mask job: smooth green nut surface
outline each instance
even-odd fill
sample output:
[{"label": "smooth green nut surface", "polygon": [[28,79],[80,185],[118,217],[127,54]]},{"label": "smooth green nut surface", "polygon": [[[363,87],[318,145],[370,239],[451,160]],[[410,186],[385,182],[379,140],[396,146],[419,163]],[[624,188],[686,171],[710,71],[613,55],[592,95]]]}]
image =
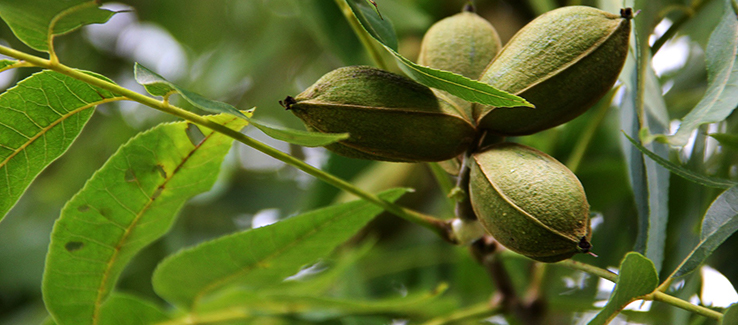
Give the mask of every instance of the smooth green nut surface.
[{"label": "smooth green nut surface", "polygon": [[436,96],[431,89],[402,76],[371,67],[353,66],[336,69],[323,76],[316,83],[294,98],[288,97],[285,101],[287,108],[303,121],[309,130],[330,133],[350,133],[347,139],[325,147],[346,157],[399,162],[440,161],[452,158],[465,151],[475,136],[475,130],[469,118],[454,104]]},{"label": "smooth green nut surface", "polygon": [[615,83],[627,56],[629,44],[631,9],[623,9],[621,15],[615,15],[587,6],[571,6],[557,9],[540,16],[521,29],[508,43],[482,74],[480,81],[522,97],[535,105],[535,109],[525,108],[498,108],[474,104],[473,115],[479,127],[500,135],[522,135],[535,133],[564,123],[580,115],[596,103]]},{"label": "smooth green nut surface", "polygon": [[574,174],[562,164],[550,156],[533,148],[513,143],[502,143],[486,148],[481,152],[474,154],[470,168],[470,197],[473,208],[484,228],[503,246],[532,259],[544,262],[555,262],[569,258],[577,253],[589,251],[590,246],[589,208],[583,188]]},{"label": "smooth green nut surface", "polygon": [[433,68],[454,72],[475,80],[479,78],[482,72],[497,54],[502,46],[498,35],[494,27],[486,20],[473,12],[465,10],[458,14],[448,17],[437,22],[429,28],[422,40],[418,63]]}]

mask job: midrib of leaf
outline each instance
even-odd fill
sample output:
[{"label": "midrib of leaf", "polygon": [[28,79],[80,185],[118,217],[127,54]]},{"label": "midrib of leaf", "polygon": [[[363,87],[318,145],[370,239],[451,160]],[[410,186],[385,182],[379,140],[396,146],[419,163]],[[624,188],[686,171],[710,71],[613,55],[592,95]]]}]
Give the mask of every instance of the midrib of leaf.
[{"label": "midrib of leaf", "polygon": [[[112,98],[108,98],[95,102],[89,103],[74,110],[70,111],[65,114],[59,114],[62,116],[45,127],[40,127],[34,120],[30,119],[35,125],[41,128],[40,132],[27,139],[29,140],[16,149],[5,146],[2,146],[12,150],[13,150],[13,153],[0,163],[0,167],[5,169],[6,174],[6,178],[9,177],[7,168],[3,168],[11,159],[21,152],[22,152],[39,138],[55,127],[69,118],[87,109],[92,108],[98,105],[125,99],[121,97],[116,97]],[[8,125],[1,124],[9,129],[14,131],[21,135],[26,136]],[[11,190],[9,186],[8,188],[9,192]]]},{"label": "midrib of leaf", "polygon": [[[101,282],[97,290],[98,294],[95,300],[92,320],[92,324],[98,324],[99,319],[99,315],[105,294],[105,286],[109,280],[110,272],[122,248],[140,219],[158,197],[161,196],[161,192],[155,197],[151,195],[147,195],[149,199],[145,206],[138,212],[130,224],[125,229],[122,237],[114,248],[113,254],[106,265]],[[176,167],[162,182],[155,190],[154,193],[160,189],[165,189],[167,184],[178,172],[181,168],[199,148],[217,133],[213,131],[208,135],[189,152]],[[136,177],[137,184],[141,187]]]},{"label": "midrib of leaf", "polygon": [[305,240],[306,238],[332,223],[346,214],[354,210],[354,209],[335,216],[328,221],[323,223],[319,226],[315,227],[310,231],[299,237],[287,245],[267,256],[252,263],[246,267],[242,267],[239,271],[213,282],[205,287],[197,293],[193,300],[190,310],[195,310],[195,308],[204,295],[215,288],[229,281],[253,270],[259,267],[263,262],[277,257],[289,249]]}]

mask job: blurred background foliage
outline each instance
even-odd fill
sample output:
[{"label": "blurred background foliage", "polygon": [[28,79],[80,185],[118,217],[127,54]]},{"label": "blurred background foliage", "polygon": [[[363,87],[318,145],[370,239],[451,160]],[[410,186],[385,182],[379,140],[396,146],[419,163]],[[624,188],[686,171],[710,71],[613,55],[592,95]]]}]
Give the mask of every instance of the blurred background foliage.
[{"label": "blurred background foliage", "polygon": [[[255,116],[275,124],[302,129],[301,122],[277,103],[286,96],[298,94],[326,72],[345,65],[372,64],[333,0],[131,0],[104,4],[106,8],[122,11],[105,24],[89,26],[57,40],[57,53],[66,65],[102,73],[124,86],[144,92],[133,80],[133,62],[140,62],[175,83],[213,99],[225,101],[241,109],[256,107]],[[51,228],[64,204],[120,145],[137,133],[173,118],[131,101],[102,105],[68,153],[41,174],[0,226],[0,324],[30,324],[39,322],[46,316],[41,299],[40,283]],[[349,198],[333,188],[239,143],[235,145],[223,166],[221,178],[212,191],[194,198],[182,211],[171,232],[138,255],[125,270],[118,289],[156,299],[149,280],[157,262],[178,249],[242,229],[260,225]],[[495,290],[485,270],[472,259],[465,248],[451,247],[426,230],[389,215],[381,215],[365,231],[332,258],[321,262],[326,268],[345,267],[323,290],[326,295],[363,299],[404,295],[410,290],[431,290],[443,282],[450,284],[440,311],[487,302]],[[576,259],[602,267],[615,266],[632,246],[638,231],[635,206],[620,145],[622,139],[617,108],[605,103],[563,126],[515,140],[542,150],[567,163],[588,126],[600,122],[576,172],[586,190],[594,213],[592,243],[599,258],[577,255]],[[414,187],[417,192],[405,196],[399,203],[448,219],[452,212],[426,165],[417,164],[391,164],[355,160],[332,155],[321,148],[301,148],[272,140],[252,128],[246,133],[372,191],[400,185]],[[700,100],[706,86],[704,46],[722,11],[721,1],[709,0],[656,55],[653,64],[659,77],[672,120],[680,119]],[[665,271],[669,273],[696,243],[701,215],[719,192],[671,176]],[[585,313],[596,313],[592,301],[608,299],[599,279],[558,267],[549,267],[542,275],[544,293],[549,303],[550,323],[575,324]],[[424,31],[434,22],[458,12],[465,0],[377,0],[381,12],[395,23],[402,55],[415,60]],[[689,146],[672,152],[672,158],[698,173],[735,179],[738,148],[722,147],[705,133],[735,133],[735,114],[723,122],[703,127]],[[561,5],[582,4],[617,10],[622,1],[548,1],[477,0],[478,13],[494,25],[505,43],[519,28],[539,14]],[[689,314],[664,304],[654,304],[648,314],[625,312],[619,319],[648,324],[690,324]],[[707,263],[737,284],[738,266],[734,261],[738,239],[734,235],[719,248]],[[505,260],[517,288],[524,291],[536,271],[530,261],[514,256]],[[684,14],[667,9],[676,5],[690,5],[690,0],[661,0],[662,18],[653,36],[653,41]],[[346,324],[392,323],[392,315],[343,318],[338,322]],[[3,89],[35,71],[18,69],[0,74],[0,85]],[[0,23],[0,42],[34,54],[14,37],[6,25]],[[682,296],[699,295],[699,278],[683,288]],[[270,319],[275,323],[299,323],[301,319]]]}]

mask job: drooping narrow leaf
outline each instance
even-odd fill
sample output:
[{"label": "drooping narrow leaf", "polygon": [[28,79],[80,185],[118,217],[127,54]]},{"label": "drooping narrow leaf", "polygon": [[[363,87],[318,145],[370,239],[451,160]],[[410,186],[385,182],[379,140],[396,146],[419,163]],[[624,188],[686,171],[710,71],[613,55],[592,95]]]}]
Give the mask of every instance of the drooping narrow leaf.
[{"label": "drooping narrow leaf", "polygon": [[248,120],[250,124],[256,127],[269,136],[279,140],[298,145],[312,147],[323,146],[341,140],[348,138],[349,134],[345,133],[338,134],[314,132],[277,128],[256,120],[245,115],[233,106],[223,102],[208,99],[196,93],[183,89],[168,81],[154,72],[138,63],[135,63],[134,70],[135,79],[139,84],[143,85],[150,94],[156,96],[164,96],[173,93],[178,93],[189,103],[198,108],[208,112],[230,114],[234,116]]},{"label": "drooping narrow leaf", "polygon": [[671,277],[679,277],[687,274],[691,272],[701,265],[712,253],[718,247],[729,237],[738,230],[738,187],[732,187],[715,199],[703,217],[702,228],[700,236],[700,242],[682,262]]},{"label": "drooping narrow leaf", "polygon": [[[193,319],[208,319],[208,315],[215,315],[222,314],[225,310],[232,312],[238,310],[245,316],[269,314],[276,315],[287,313],[291,314],[304,312],[314,314],[324,311],[329,311],[327,318],[337,318],[351,315],[382,314],[399,314],[405,316],[434,316],[445,311],[454,310],[457,306],[453,301],[440,298],[449,285],[442,283],[435,289],[429,292],[419,292],[401,296],[390,297],[373,300],[325,297],[317,295],[296,295],[281,293],[277,294],[235,289],[222,294],[202,305],[195,313],[184,316]],[[189,317],[194,314],[198,315],[195,317]]]},{"label": "drooping narrow leaf", "polygon": [[638,253],[632,252],[627,254],[621,263],[619,271],[616,285],[606,305],[588,324],[591,325],[601,325],[609,323],[616,315],[630,303],[645,295],[652,293],[657,287],[659,282],[659,278],[653,263],[642,255]]},{"label": "drooping narrow leaf", "polygon": [[692,132],[702,124],[717,122],[724,120],[738,105],[738,18],[731,5],[731,0],[724,0],[725,14],[721,17],[721,21],[711,34],[705,53],[708,73],[708,86],[704,96],[692,111],[685,116],[677,132],[670,136],[660,136],[656,138],[676,146],[685,146]]},{"label": "drooping narrow leaf", "polygon": [[631,142],[634,147],[641,152],[660,165],[677,175],[685,179],[704,186],[716,188],[730,188],[738,185],[738,182],[698,174],[672,162],[663,158],[660,156],[649,150],[626,134],[627,139]]},{"label": "drooping narrow leaf", "polygon": [[4,217],[39,173],[66,151],[79,134],[94,111],[96,105],[122,99],[113,93],[52,71],[42,71],[25,79],[12,88],[0,95],[0,221]]},{"label": "drooping narrow leaf", "polygon": [[532,107],[534,106],[522,98],[497,89],[487,84],[479,82],[451,72],[434,69],[416,64],[401,55],[397,51],[397,42],[394,30],[388,19],[381,20],[365,0],[345,0],[365,30],[398,60],[400,68],[409,76],[418,82],[427,86],[443,90],[465,100],[499,107]]},{"label": "drooping narrow leaf", "polygon": [[56,35],[67,33],[87,24],[107,22],[115,13],[108,10],[100,9],[100,2],[92,0],[72,0],[58,1],[36,0],[0,0],[0,16],[12,30],[16,37],[35,50],[49,52],[49,34]]},{"label": "drooping narrow leaf", "polygon": [[[99,324],[102,306],[128,261],[144,247],[167,232],[178,210],[188,198],[208,190],[215,181],[222,161],[231,146],[232,139],[204,128],[205,139],[194,145],[186,134],[187,122],[160,125],[133,138],[121,147],[106,163],[64,207],[54,227],[47,256],[42,289],[46,306],[59,325]],[[234,129],[241,129],[247,122],[227,115],[209,117],[214,121]]]},{"label": "drooping narrow leaf", "polygon": [[0,60],[0,72],[4,71],[4,70],[13,65],[19,62],[20,61],[15,60],[11,60],[4,59]]},{"label": "drooping narrow leaf", "polygon": [[[621,146],[625,154],[631,184],[638,213],[638,221],[639,227],[634,250],[644,253],[654,264],[659,271],[663,262],[668,212],[669,171],[652,161],[644,159],[643,155],[623,139]],[[630,137],[635,137],[644,130],[650,130],[656,133],[664,133],[668,128],[669,122],[668,113],[660,90],[661,88],[650,64],[651,57],[646,44],[652,27],[647,24],[636,24],[635,32],[631,46],[635,55],[629,56],[620,78],[625,86],[625,95],[622,100],[621,115],[622,128]],[[636,0],[635,8],[643,8],[640,21],[651,22],[650,18],[658,14],[658,9],[651,2]],[[662,157],[668,156],[669,148],[663,144],[654,142],[643,145]]]},{"label": "drooping narrow leaf", "polygon": [[[157,267],[152,280],[155,291],[163,298],[179,307],[186,309],[195,309],[205,297],[230,286],[236,286],[246,289],[255,289],[279,283],[285,278],[296,273],[303,266],[330,253],[336,247],[351,237],[383,209],[364,201],[354,201],[317,210],[287,219],[268,226],[242,232],[214,240],[180,252],[166,259]],[[394,188],[380,195],[383,199],[393,201],[407,190]]]},{"label": "drooping narrow leaf", "polygon": [[169,320],[170,318],[162,309],[153,303],[132,295],[117,293],[113,293],[101,308],[100,317],[100,324],[121,325],[150,325]]}]

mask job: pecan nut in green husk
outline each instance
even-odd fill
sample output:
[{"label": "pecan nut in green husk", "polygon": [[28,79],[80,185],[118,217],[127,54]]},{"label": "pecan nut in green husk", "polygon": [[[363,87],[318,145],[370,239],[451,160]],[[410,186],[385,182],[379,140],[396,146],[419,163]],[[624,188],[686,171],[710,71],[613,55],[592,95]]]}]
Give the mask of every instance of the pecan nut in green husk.
[{"label": "pecan nut in green husk", "polygon": [[303,121],[309,130],[328,133],[349,133],[348,139],[326,146],[330,150],[346,157],[399,162],[440,161],[452,158],[465,151],[475,137],[475,129],[467,116],[453,103],[436,96],[431,89],[405,77],[372,67],[352,66],[337,69],[325,75],[314,84],[296,97],[288,97],[284,102],[287,108]]},{"label": "pecan nut in green husk", "polygon": [[571,6],[557,9],[540,16],[521,29],[500,52],[481,75],[480,81],[522,97],[535,105],[535,109],[521,108],[498,108],[474,104],[473,113],[478,127],[500,135],[522,135],[535,133],[564,123],[580,115],[592,106],[612,88],[626,59],[629,45],[631,9],[622,9],[620,15],[611,14],[598,9],[584,6]]},{"label": "pecan nut in green husk", "polygon": [[590,244],[589,207],[584,190],[576,176],[562,164],[550,156],[533,148],[513,143],[501,143],[489,147],[473,155],[470,167],[470,197],[473,209],[484,228],[503,246],[532,259],[544,262],[554,262],[569,258],[576,253],[589,252]]}]

